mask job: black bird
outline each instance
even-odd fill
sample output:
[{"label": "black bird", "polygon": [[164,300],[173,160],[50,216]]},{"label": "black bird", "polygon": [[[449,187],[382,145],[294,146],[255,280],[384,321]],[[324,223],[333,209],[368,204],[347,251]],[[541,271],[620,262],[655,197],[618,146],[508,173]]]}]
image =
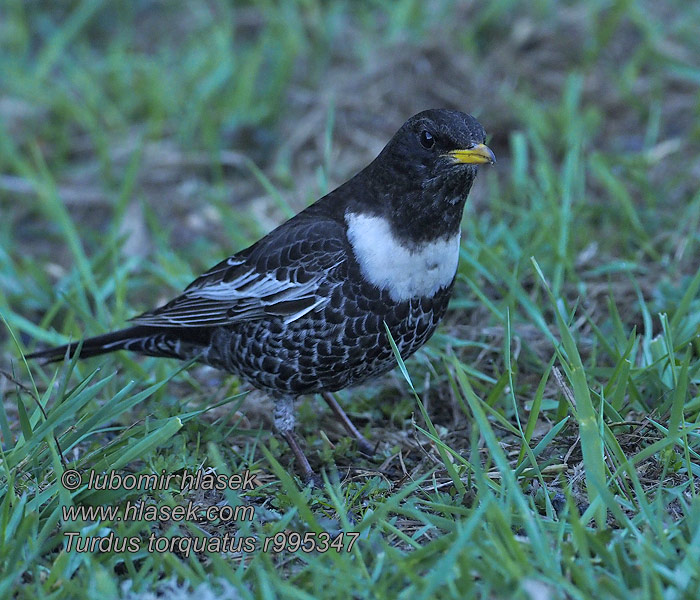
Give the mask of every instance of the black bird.
[{"label": "black bird", "polygon": [[[386,323],[403,359],[411,355],[431,337],[446,310],[457,270],[462,212],[479,164],[494,163],[495,156],[485,144],[485,130],[471,115],[451,110],[435,109],[419,113],[404,123],[375,160],[354,177],[263,237],[256,243],[214,266],[169,303],[132,319],[133,327],[83,340],[80,357],[88,357],[123,349],[150,356],[192,359],[235,374],[274,397],[274,425],[290,446],[307,482],[315,475],[294,436],[294,400],[302,394],[321,393],[365,453],[372,450],[330,393],[389,371],[396,363],[385,329]],[[78,345],[74,343],[28,355],[53,361],[72,355]]]}]

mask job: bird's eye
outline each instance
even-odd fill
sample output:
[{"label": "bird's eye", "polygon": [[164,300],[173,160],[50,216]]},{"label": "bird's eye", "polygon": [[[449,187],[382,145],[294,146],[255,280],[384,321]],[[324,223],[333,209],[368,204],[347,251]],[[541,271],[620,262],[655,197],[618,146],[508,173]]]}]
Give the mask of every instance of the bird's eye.
[{"label": "bird's eye", "polygon": [[419,137],[421,145],[426,149],[430,149],[434,146],[435,142],[434,136],[430,132],[426,130],[422,130]]}]

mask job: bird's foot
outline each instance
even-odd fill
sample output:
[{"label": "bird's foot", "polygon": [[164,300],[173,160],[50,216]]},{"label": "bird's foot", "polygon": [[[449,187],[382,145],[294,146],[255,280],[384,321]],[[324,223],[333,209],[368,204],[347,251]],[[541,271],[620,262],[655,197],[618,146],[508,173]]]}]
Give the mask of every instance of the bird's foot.
[{"label": "bird's foot", "polygon": [[357,445],[360,452],[365,455],[369,457],[375,457],[379,443],[379,442],[373,445],[365,438],[363,436],[356,439]]},{"label": "bird's foot", "polygon": [[299,470],[302,481],[307,485],[311,485],[313,487],[323,487],[323,481],[315,471],[311,467],[306,457],[298,443],[292,431],[280,431],[281,435],[283,436],[293,453]]},{"label": "bird's foot", "polygon": [[352,422],[345,412],[335,399],[332,393],[323,391],[322,396],[338,420],[343,426],[351,437],[355,439],[359,450],[364,454],[370,457],[375,456],[378,445],[373,446],[360,432]]},{"label": "bird's foot", "polygon": [[312,470],[308,473],[304,473],[302,476],[305,485],[309,486],[313,489],[323,489],[324,483],[322,477],[318,474]]}]

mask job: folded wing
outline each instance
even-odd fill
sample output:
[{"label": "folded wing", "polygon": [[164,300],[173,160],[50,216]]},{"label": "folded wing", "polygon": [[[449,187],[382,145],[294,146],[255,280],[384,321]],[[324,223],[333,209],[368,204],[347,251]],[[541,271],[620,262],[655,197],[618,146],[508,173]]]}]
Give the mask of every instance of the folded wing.
[{"label": "folded wing", "polygon": [[221,262],[190,284],[182,294],[163,306],[132,319],[136,325],[167,327],[205,327],[226,325],[242,320],[261,319],[275,317],[291,322],[327,304],[334,282],[340,281],[338,271],[346,266],[347,247],[342,226],[332,221],[304,221],[300,219],[289,221],[248,249]]}]

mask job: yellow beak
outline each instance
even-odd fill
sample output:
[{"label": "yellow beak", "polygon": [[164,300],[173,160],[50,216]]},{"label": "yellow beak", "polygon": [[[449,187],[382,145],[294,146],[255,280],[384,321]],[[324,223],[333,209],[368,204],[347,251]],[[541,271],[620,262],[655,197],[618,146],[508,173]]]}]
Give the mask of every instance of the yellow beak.
[{"label": "yellow beak", "polygon": [[492,164],[496,162],[496,159],[494,154],[490,148],[484,144],[478,144],[471,148],[454,150],[447,153],[447,155],[454,159],[456,162],[470,164]]}]

